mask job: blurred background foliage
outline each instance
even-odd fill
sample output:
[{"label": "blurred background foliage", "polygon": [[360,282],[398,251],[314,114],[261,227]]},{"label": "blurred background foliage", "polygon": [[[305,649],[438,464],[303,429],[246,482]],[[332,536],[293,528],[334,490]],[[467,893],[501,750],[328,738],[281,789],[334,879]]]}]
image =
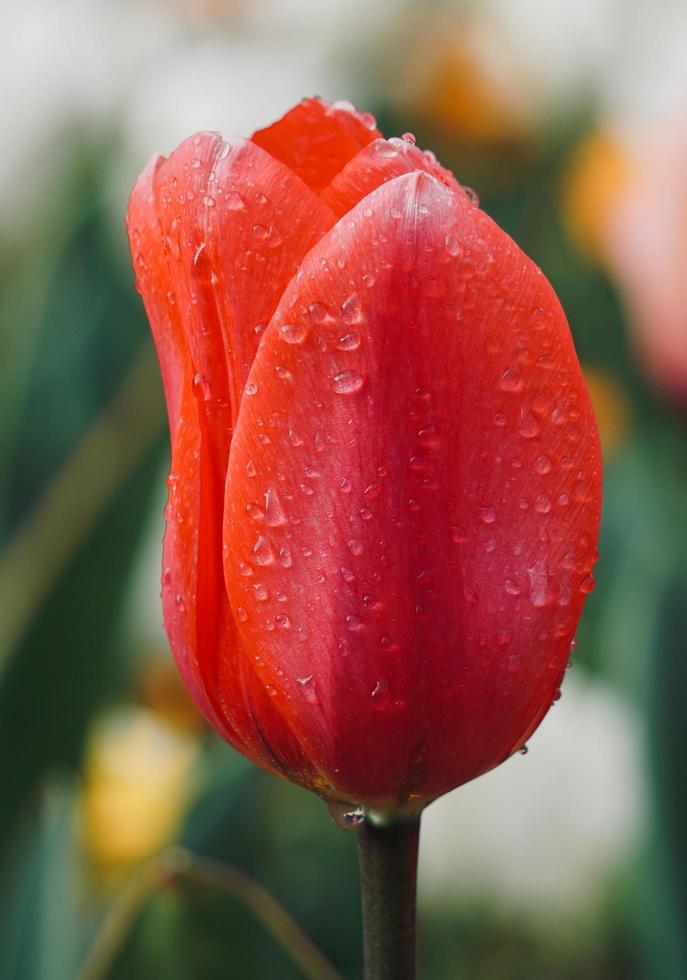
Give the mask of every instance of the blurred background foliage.
[{"label": "blurred background foliage", "polygon": [[360,977],[358,890],[353,839],[331,825],[319,801],[254,769],[209,733],[178,683],[160,624],[159,568],[164,479],[168,454],[159,378],[127,254],[122,218],[133,179],[154,151],[166,152],[199,127],[249,134],[306,94],[349,99],[376,114],[387,136],[411,130],[480,195],[483,206],[542,267],[566,309],[599,418],[606,460],[605,501],[596,591],[587,605],[565,694],[530,743],[530,752],[437,803],[426,814],[421,860],[420,957],[423,976],[446,980],[521,978],[529,980],[678,980],[687,976],[687,779],[685,772],[687,661],[687,195],[682,164],[687,154],[687,12],[679,0],[579,0],[489,0],[481,4],[446,0],[173,0],[27,0],[2,7],[4,152],[0,165],[0,544],[0,980],[56,980],[163,976],[176,980]]}]

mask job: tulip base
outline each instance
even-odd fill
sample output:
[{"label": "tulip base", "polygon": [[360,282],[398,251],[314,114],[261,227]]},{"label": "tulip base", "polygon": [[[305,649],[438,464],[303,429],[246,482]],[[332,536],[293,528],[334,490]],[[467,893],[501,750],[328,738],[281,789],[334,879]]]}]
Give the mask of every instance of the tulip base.
[{"label": "tulip base", "polygon": [[420,820],[419,815],[407,821],[382,824],[365,818],[358,827],[357,834],[362,892],[364,967],[364,980],[415,980],[415,939],[417,866]]}]

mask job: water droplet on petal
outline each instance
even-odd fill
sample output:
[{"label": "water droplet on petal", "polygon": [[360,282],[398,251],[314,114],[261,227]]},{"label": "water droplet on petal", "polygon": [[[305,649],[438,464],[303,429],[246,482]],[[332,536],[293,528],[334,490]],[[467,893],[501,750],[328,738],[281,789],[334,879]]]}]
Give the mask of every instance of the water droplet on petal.
[{"label": "water droplet on petal", "polygon": [[348,324],[352,324],[360,322],[363,318],[362,313],[361,306],[357,296],[354,293],[341,304],[341,312],[343,321]]},{"label": "water droplet on petal", "polygon": [[286,523],[286,516],[276,489],[271,487],[265,492],[265,506],[264,519],[266,524],[271,527],[276,527]]},{"label": "water droplet on petal", "polygon": [[331,817],[336,826],[345,831],[354,831],[365,820],[362,808],[352,808],[349,804],[331,803],[328,808]]},{"label": "water droplet on petal", "polygon": [[192,383],[193,392],[198,400],[208,402],[211,398],[211,389],[209,379],[203,373],[197,373],[194,377]]},{"label": "water droplet on petal", "polygon": [[450,234],[445,237],[445,248],[447,253],[452,256],[458,256],[462,250],[460,242],[458,238]]},{"label": "water droplet on petal", "polygon": [[308,327],[302,323],[287,323],[281,325],[279,329],[279,334],[282,340],[287,343],[293,345],[302,344],[306,338],[309,332]]},{"label": "water droplet on petal", "polygon": [[222,199],[224,207],[230,210],[240,210],[245,209],[245,203],[240,193],[234,190],[230,190],[225,193]]},{"label": "water droplet on petal", "polygon": [[272,564],[274,561],[274,556],[270,545],[266,538],[261,535],[258,538],[252,549],[252,554],[254,561],[258,564],[263,566]]},{"label": "water droplet on petal", "polygon": [[540,424],[533,412],[527,408],[523,408],[520,413],[519,427],[518,430],[521,436],[525,438],[533,438],[540,432]]},{"label": "water droplet on petal", "polygon": [[339,394],[352,394],[358,391],[363,387],[364,381],[363,377],[355,371],[349,370],[338,373],[333,380],[333,387],[335,392]]},{"label": "water droplet on petal", "polygon": [[523,386],[523,382],[518,364],[514,364],[503,372],[499,381],[499,386],[503,391],[512,392],[518,392],[522,390]]},{"label": "water droplet on petal", "polygon": [[548,577],[544,560],[540,558],[535,564],[528,569],[528,573],[530,581],[530,589],[529,594],[532,605],[538,608],[545,606],[549,600],[549,596]]},{"label": "water droplet on petal", "polygon": [[545,514],[550,512],[551,508],[551,502],[549,498],[545,495],[541,495],[536,498],[535,505],[535,510],[540,513]]},{"label": "water droplet on petal", "polygon": [[360,346],[361,340],[360,335],[354,331],[341,336],[334,344],[335,347],[340,350],[355,350]]}]

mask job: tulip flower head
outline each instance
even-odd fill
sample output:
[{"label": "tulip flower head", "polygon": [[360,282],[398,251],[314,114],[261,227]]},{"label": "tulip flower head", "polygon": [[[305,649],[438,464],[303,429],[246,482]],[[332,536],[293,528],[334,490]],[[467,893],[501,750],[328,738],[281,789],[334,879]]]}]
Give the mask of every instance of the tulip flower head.
[{"label": "tulip flower head", "polygon": [[600,510],[601,466],[596,423],[563,312],[547,279],[435,158],[408,139],[383,139],[372,118],[347,104],[308,99],[249,140],[202,133],[185,140],[168,158],[155,157],[138,180],[130,201],[128,226],[136,274],[160,360],[169,417],[172,453],[162,578],[164,617],[171,645],[187,687],[209,722],[227,741],[255,762],[336,802],[385,812],[417,808],[497,765],[523,746],[556,698],[584,600],[591,588]]}]

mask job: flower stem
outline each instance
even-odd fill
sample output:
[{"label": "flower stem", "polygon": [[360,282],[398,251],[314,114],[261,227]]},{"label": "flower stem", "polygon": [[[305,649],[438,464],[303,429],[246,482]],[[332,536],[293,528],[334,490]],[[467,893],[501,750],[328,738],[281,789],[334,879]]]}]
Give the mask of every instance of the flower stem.
[{"label": "flower stem", "polygon": [[362,893],[364,963],[364,980],[415,980],[415,938],[417,865],[420,819],[419,815],[407,821],[384,824],[375,823],[367,817],[360,825],[357,832]]}]

